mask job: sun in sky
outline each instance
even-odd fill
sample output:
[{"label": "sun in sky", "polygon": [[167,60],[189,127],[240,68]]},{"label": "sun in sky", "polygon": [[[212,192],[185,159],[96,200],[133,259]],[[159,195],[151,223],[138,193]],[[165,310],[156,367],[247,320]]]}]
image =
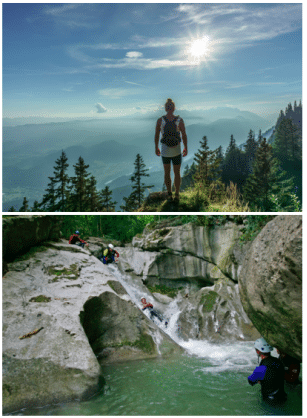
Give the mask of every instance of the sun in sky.
[{"label": "sun in sky", "polygon": [[[120,108],[124,114],[138,113],[140,108],[149,112],[165,101],[165,97],[172,97],[179,106],[192,109],[230,105],[261,113],[266,112],[278,112],[290,102],[301,98],[302,78],[302,4],[296,3],[194,3],[183,4],[169,3],[16,3],[8,2],[3,4],[3,80],[2,84],[3,100],[3,115],[10,118],[42,115],[55,116],[90,116],[97,113],[99,117],[117,116]],[[184,86],[178,92],[178,85]]]},{"label": "sun in sky", "polygon": [[211,39],[207,36],[203,36],[205,37],[195,39],[191,41],[189,49],[189,52],[191,56],[197,59],[199,59],[209,54],[210,40]]}]

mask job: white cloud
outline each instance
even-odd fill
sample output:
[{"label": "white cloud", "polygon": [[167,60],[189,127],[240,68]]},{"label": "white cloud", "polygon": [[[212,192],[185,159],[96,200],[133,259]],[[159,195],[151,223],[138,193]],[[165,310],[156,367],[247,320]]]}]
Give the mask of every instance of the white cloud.
[{"label": "white cloud", "polygon": [[106,88],[98,91],[98,92],[100,95],[109,97],[113,99],[119,99],[125,96],[135,95],[136,94],[140,94],[142,91],[142,89],[132,88],[128,89],[122,88]]},{"label": "white cloud", "polygon": [[126,57],[131,58],[139,58],[143,56],[144,55],[140,52],[136,51],[131,51],[126,53]]},{"label": "white cloud", "polygon": [[107,109],[100,103],[96,103],[95,106],[97,109],[97,113],[106,113],[107,111]]}]

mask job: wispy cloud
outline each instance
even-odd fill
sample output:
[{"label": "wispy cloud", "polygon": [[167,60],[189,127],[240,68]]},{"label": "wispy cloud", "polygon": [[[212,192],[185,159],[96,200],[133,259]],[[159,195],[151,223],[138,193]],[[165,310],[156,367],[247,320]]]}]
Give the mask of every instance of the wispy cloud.
[{"label": "wispy cloud", "polygon": [[126,83],[139,86],[144,87],[146,87],[144,85],[134,82],[126,81],[125,79],[125,83]]},{"label": "wispy cloud", "polygon": [[96,103],[95,106],[97,109],[97,113],[106,113],[107,111],[107,109],[100,103]]},{"label": "wispy cloud", "polygon": [[42,12],[43,16],[47,17],[52,20],[54,24],[61,28],[79,29],[83,29],[92,30],[99,27],[101,23],[98,18],[96,10],[97,10],[97,5],[93,4],[80,3],[74,4],[49,5],[44,7]]},{"label": "wispy cloud", "polygon": [[292,32],[301,28],[302,22],[302,4],[286,4],[271,4],[260,8],[255,4],[242,4],[238,5],[230,4],[190,4],[180,5],[177,9],[179,16],[180,22],[187,25],[198,25],[198,30],[208,31],[216,40],[220,40],[220,46],[228,39],[233,47],[245,47],[254,42],[272,39],[280,35]]},{"label": "wispy cloud", "polygon": [[133,88],[127,89],[123,88],[119,88],[113,87],[115,88],[110,88],[100,89],[98,92],[100,95],[108,97],[114,99],[120,99],[123,97],[128,96],[135,95],[140,93],[141,89],[131,89]]}]

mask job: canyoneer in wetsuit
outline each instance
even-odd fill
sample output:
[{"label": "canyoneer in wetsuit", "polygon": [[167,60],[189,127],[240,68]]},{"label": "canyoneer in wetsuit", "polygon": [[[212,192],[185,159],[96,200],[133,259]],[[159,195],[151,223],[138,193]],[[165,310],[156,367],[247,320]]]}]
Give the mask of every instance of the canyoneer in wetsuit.
[{"label": "canyoneer in wetsuit", "polygon": [[286,401],[287,396],[284,390],[284,366],[278,358],[272,357],[270,352],[274,349],[269,345],[263,337],[255,341],[255,347],[258,358],[261,358],[260,365],[256,367],[252,374],[248,378],[249,385],[261,384],[261,391],[263,400],[272,405],[280,404]]},{"label": "canyoneer in wetsuit", "polygon": [[103,251],[103,255],[102,260],[103,264],[107,264],[115,262],[117,262],[118,256],[119,258],[119,253],[115,250],[113,245],[111,244],[109,244],[107,248]]},{"label": "canyoneer in wetsuit", "polygon": [[[150,312],[151,319],[153,320],[153,317],[157,317],[160,321],[160,322],[164,322],[163,321],[162,315],[153,309],[153,305],[151,303],[147,302],[145,298],[142,298],[141,301],[143,305],[142,311],[143,310],[148,309]],[[167,325],[167,321],[165,321],[165,325]]]},{"label": "canyoneer in wetsuit", "polygon": [[71,235],[69,240],[69,244],[74,244],[82,247],[83,249],[84,247],[85,246],[89,246],[89,244],[87,243],[79,237],[80,233],[77,229],[74,234]]},{"label": "canyoneer in wetsuit", "polygon": [[294,385],[300,384],[301,383],[299,379],[300,369],[301,368],[299,360],[285,353],[278,348],[277,347],[277,351],[279,355],[279,359],[280,359],[284,367],[284,378],[287,383]]}]

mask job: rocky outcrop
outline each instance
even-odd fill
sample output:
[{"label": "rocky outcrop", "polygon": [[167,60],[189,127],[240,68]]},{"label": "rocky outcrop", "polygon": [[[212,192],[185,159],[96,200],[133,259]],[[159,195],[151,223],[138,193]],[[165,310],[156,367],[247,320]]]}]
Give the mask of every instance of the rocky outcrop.
[{"label": "rocky outcrop", "polygon": [[[121,249],[120,268],[136,278],[141,277],[143,283],[153,290],[164,291],[168,288],[172,297],[176,298],[180,312],[178,323],[181,337],[186,340],[193,338],[205,339],[213,341],[240,339],[249,340],[260,336],[243,309],[240,300],[237,281],[245,254],[251,243],[241,245],[239,240],[242,234],[241,230],[244,226],[228,221],[225,225],[210,227],[198,226],[192,223],[176,227],[166,227],[154,229],[146,228],[143,234],[134,238],[132,243],[133,247]],[[162,311],[161,297],[154,293],[155,303]]]},{"label": "rocky outcrop", "polygon": [[295,357],[302,359],[302,216],[278,216],[266,225],[254,241],[250,250],[246,256],[239,278],[240,296],[246,313],[260,333],[267,339],[270,344]]},{"label": "rocky outcrop", "polygon": [[26,215],[20,215],[18,216],[11,216],[3,217],[2,224],[3,259],[7,262],[13,260],[16,256],[25,252],[31,248],[41,244],[43,241],[60,239],[60,225],[62,216],[49,216],[41,215],[36,216]]},{"label": "rocky outcrop", "polygon": [[[10,270],[4,275],[2,288],[3,304],[3,412],[7,413],[26,407],[42,406],[51,403],[84,399],[101,389],[105,381],[101,372],[101,364],[124,359],[153,357],[174,350],[177,346],[166,336],[136,307],[132,304],[129,296],[107,267],[85,249],[61,242],[47,242],[19,260],[8,264]],[[159,334],[162,352],[155,343],[155,334]]]},{"label": "rocky outcrop", "polygon": [[192,223],[176,227],[168,227],[151,230],[145,229],[143,236],[134,238],[132,244],[134,248],[138,248],[143,251],[155,252],[154,263],[151,258],[149,259],[150,265],[146,264],[143,268],[143,274],[149,282],[153,282],[155,277],[162,279],[171,279],[176,280],[185,279],[200,279],[206,284],[213,284],[216,279],[227,277],[236,283],[238,280],[238,276],[243,258],[242,254],[248,250],[249,244],[240,247],[239,241],[244,225],[238,225],[233,222],[229,222],[224,225],[212,227],[206,227],[198,226]]}]

